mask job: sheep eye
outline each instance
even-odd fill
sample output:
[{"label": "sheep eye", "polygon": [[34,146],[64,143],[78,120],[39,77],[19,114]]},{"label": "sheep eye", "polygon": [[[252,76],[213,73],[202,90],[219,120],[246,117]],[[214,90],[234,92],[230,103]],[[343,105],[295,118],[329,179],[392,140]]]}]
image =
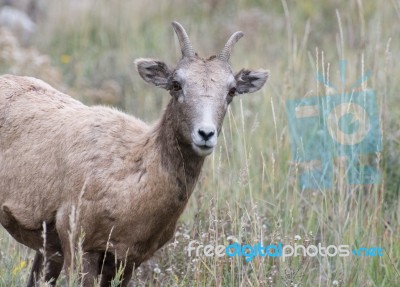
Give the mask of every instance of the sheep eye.
[{"label": "sheep eye", "polygon": [[236,88],[231,88],[228,93],[228,95],[232,97],[235,96],[236,92]]},{"label": "sheep eye", "polygon": [[180,91],[182,89],[181,84],[177,81],[172,81],[172,90],[175,91]]}]

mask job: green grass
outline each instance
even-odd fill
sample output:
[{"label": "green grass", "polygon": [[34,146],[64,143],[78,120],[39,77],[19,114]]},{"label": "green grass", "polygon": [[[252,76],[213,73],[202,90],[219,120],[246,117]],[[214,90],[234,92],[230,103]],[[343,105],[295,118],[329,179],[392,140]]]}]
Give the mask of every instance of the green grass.
[{"label": "green grass", "polygon": [[[169,99],[168,93],[144,84],[134,69],[133,60],[139,57],[157,57],[173,65],[180,56],[170,22],[177,19],[185,26],[199,54],[206,57],[218,52],[232,32],[241,29],[246,36],[236,46],[232,58],[232,66],[237,72],[241,67],[266,68],[272,72],[267,85],[262,91],[235,99],[226,117],[216,152],[207,159],[201,178],[180,222],[174,239],[137,270],[133,279],[139,286],[400,286],[400,240],[399,159],[400,104],[397,99],[400,73],[399,61],[400,1],[393,0],[382,3],[375,1],[270,1],[247,0],[237,1],[215,0],[201,1],[118,1],[92,0],[88,9],[72,7],[70,1],[62,0],[55,3],[48,1],[47,18],[40,23],[32,44],[42,54],[51,56],[52,72],[34,69],[29,74],[52,82],[56,87],[87,103],[92,103],[91,94],[100,89],[104,81],[112,80],[119,86],[120,97],[112,104],[149,122],[156,120]],[[368,69],[373,73],[366,86],[376,91],[380,111],[384,143],[383,153],[379,154],[382,183],[372,186],[347,186],[337,179],[332,190],[300,190],[297,184],[299,168],[291,159],[290,137],[285,106],[286,100],[326,94],[326,90],[315,78],[316,72],[325,70],[333,83],[339,83],[338,61],[343,58],[348,61],[347,88]],[[243,258],[188,257],[185,249],[192,239],[207,244],[229,244],[235,238],[240,242],[253,244],[259,241],[293,243],[297,234],[302,244],[369,246],[381,246],[384,250],[383,257],[296,257],[288,259],[256,258],[248,264]],[[1,228],[0,233],[0,286],[22,286],[27,280],[33,253],[17,243]],[[1,71],[27,73],[17,62],[4,61],[0,63]],[[60,78],[53,77],[54,70],[60,72]],[[66,281],[63,274],[59,282]]]}]

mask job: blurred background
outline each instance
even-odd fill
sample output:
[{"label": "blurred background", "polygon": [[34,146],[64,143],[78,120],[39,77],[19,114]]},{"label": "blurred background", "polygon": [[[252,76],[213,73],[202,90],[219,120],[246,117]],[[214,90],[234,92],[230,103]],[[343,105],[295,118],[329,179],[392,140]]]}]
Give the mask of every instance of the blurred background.
[{"label": "blurred background", "polygon": [[[102,0],[1,0],[0,13],[0,72],[37,77],[88,105],[101,104],[115,107],[153,123],[161,114],[170,97],[165,91],[146,85],[139,77],[133,64],[134,59],[141,57],[156,57],[174,66],[180,57],[179,45],[170,23],[175,19],[185,27],[199,55],[205,57],[218,53],[233,32],[241,29],[246,35],[235,47],[231,60],[234,72],[244,68],[262,68],[270,70],[270,79],[262,91],[235,99],[226,117],[218,149],[207,161],[198,185],[181,220],[174,239],[136,271],[132,285],[140,286],[400,286],[400,203],[399,198],[400,180],[399,161],[400,115],[399,90],[400,64],[400,1],[344,0],[317,1],[269,0],[142,1]],[[298,167],[291,159],[289,135],[285,105],[286,100],[333,93],[316,80],[316,72],[324,73],[332,83],[339,83],[339,62],[342,58],[348,61],[346,89],[350,87],[368,69],[373,73],[363,87],[373,89],[377,95],[384,141],[384,151],[376,156],[383,181],[375,185],[346,186],[338,179],[333,190],[302,190],[297,187]],[[304,244],[348,244],[352,246],[383,246],[386,256],[370,258],[294,258],[284,262],[271,258],[256,258],[249,264],[242,258],[187,257],[186,248],[191,239],[206,244],[228,244],[235,241],[249,243],[293,242],[298,239]],[[22,286],[26,281],[32,257],[32,252],[18,244],[1,229],[0,234],[0,286]]]}]

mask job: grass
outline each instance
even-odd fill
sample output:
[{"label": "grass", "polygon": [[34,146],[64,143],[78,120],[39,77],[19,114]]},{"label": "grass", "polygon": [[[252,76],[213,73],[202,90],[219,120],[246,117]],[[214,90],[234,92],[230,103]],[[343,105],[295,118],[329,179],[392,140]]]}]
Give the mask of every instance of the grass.
[{"label": "grass", "polygon": [[[218,51],[232,32],[241,29],[246,36],[236,46],[231,60],[234,70],[246,67],[270,69],[271,76],[266,87],[262,91],[235,99],[226,117],[218,148],[207,160],[197,187],[181,219],[175,237],[151,259],[136,270],[133,280],[136,286],[400,286],[400,213],[398,160],[399,156],[400,106],[396,97],[399,86],[397,79],[400,75],[399,59],[400,1],[392,0],[381,4],[375,1],[275,1],[244,0],[240,1],[213,0],[197,1],[120,1],[91,0],[82,3],[62,0],[55,3],[49,0],[46,6],[47,17],[39,24],[32,45],[39,55],[48,55],[52,64],[34,67],[34,59],[28,59],[22,67],[21,61],[1,60],[0,67],[2,72],[28,73],[50,82],[58,88],[89,104],[96,102],[112,104],[149,122],[155,121],[170,98],[165,92],[145,85],[134,70],[133,59],[140,57],[157,57],[173,65],[180,56],[170,23],[176,19],[185,26],[200,55],[207,56]],[[376,92],[383,135],[383,150],[378,156],[382,182],[375,185],[346,185],[337,177],[331,190],[301,190],[297,184],[300,167],[292,161],[290,139],[285,104],[287,100],[329,94],[329,90],[315,79],[316,72],[324,72],[332,83],[340,83],[338,62],[342,59],[348,60],[346,90],[367,70],[373,72],[365,85]],[[275,242],[332,245],[346,244],[358,247],[382,246],[384,253],[383,257],[295,257],[285,260],[258,256],[248,263],[242,257],[188,257],[186,248],[193,239],[203,244],[226,245],[236,241],[250,244]],[[33,252],[15,242],[2,228],[0,234],[0,286],[22,286],[27,280]],[[114,83],[115,98],[95,98],[109,81]],[[61,275],[60,282],[65,284],[65,276]]]}]

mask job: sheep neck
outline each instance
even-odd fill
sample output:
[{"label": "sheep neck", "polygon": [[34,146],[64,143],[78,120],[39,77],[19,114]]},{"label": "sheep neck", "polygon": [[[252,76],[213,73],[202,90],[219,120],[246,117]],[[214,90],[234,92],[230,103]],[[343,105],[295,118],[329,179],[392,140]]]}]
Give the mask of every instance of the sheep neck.
[{"label": "sheep neck", "polygon": [[183,143],[179,138],[176,125],[179,124],[179,120],[175,120],[172,103],[170,101],[162,117],[156,126],[155,130],[156,134],[156,144],[160,153],[162,166],[174,177],[176,178],[179,193],[178,197],[180,201],[187,201],[193,190],[198,179],[205,158],[198,156],[192,149],[191,144]]}]

